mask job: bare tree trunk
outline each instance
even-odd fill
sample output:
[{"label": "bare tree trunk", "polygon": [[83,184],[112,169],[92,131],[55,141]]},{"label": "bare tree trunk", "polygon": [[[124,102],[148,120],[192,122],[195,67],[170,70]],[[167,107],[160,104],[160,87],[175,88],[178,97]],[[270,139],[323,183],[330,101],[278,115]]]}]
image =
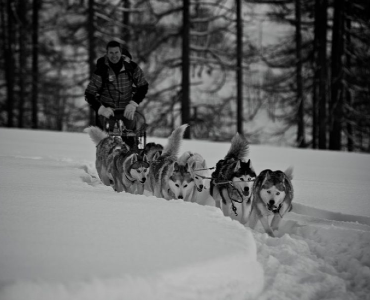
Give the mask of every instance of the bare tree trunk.
[{"label": "bare tree trunk", "polygon": [[[182,100],[182,108],[181,110],[182,124],[190,124],[190,56],[190,44],[189,46],[190,40],[190,0],[183,0],[183,18],[182,41],[182,94],[181,92]],[[185,133],[184,138],[186,139],[190,139],[190,127]]]},{"label": "bare tree trunk", "polygon": [[[93,0],[89,0],[88,5],[88,21],[87,25],[88,37],[88,49],[89,57],[88,57],[90,77],[90,79],[95,69],[95,47],[96,49],[95,42],[95,32],[94,13],[94,9],[95,1]],[[97,125],[96,114],[94,110],[89,106],[89,110],[90,122],[91,125]]]},{"label": "bare tree trunk", "polygon": [[130,11],[129,13],[130,6],[130,0],[124,0],[123,3],[124,10],[123,13],[123,34],[122,38],[125,42],[128,46],[129,45],[130,39],[130,29],[129,31],[130,25]]},{"label": "bare tree trunk", "polygon": [[33,0],[33,15],[32,23],[33,21],[32,30],[32,128],[37,129],[38,127],[38,83],[39,75],[38,62],[39,50],[38,46],[39,24],[39,18],[40,0]]},{"label": "bare tree trunk", "polygon": [[328,0],[315,0],[320,2],[319,8],[316,12],[315,18],[318,18],[319,22],[319,27],[318,31],[319,35],[318,39],[319,43],[318,63],[319,73],[319,114],[318,112],[319,120],[319,149],[327,149],[327,132],[326,128],[327,118],[327,48],[327,16]]},{"label": "bare tree trunk", "polygon": [[[346,20],[345,37],[346,44],[345,48],[347,49],[346,53],[346,69],[350,71],[351,65],[351,57],[350,53],[352,49],[351,40],[351,18],[347,16]],[[351,123],[351,120],[347,121],[347,148],[350,152],[354,151],[354,136],[353,127]],[[345,92],[346,100],[345,100],[348,107],[352,107],[353,104],[352,97],[351,93],[347,87]],[[346,6],[346,11],[348,15],[351,15],[351,3],[347,1]]]},{"label": "bare tree trunk", "polygon": [[241,0],[236,0],[236,17],[237,39],[237,47],[236,51],[237,61],[236,71],[237,87],[237,130],[240,134],[244,134],[243,125],[243,68],[242,64],[243,60],[243,49],[242,40],[243,34],[242,11],[242,5]]},{"label": "bare tree trunk", "polygon": [[13,112],[15,98],[14,95],[14,85],[15,81],[14,74],[15,67],[14,52],[15,41],[14,37],[15,35],[14,22],[14,18],[11,5],[12,1],[8,0],[6,3],[6,11],[7,19],[5,22],[5,13],[4,16],[4,33],[5,37],[4,42],[4,46],[5,54],[4,52],[5,68],[6,83],[7,95],[6,107],[7,115],[7,127],[13,127],[14,125],[13,121],[14,115],[14,110]]},{"label": "bare tree trunk", "polygon": [[320,72],[319,68],[320,64],[319,58],[320,44],[319,36],[320,26],[320,22],[319,18],[320,14],[320,0],[315,0],[315,8],[314,31],[314,38],[313,61],[313,70],[314,74],[313,78],[312,101],[312,148],[315,149],[318,147],[318,128],[319,130],[318,121],[318,108],[319,94],[320,76]]},{"label": "bare tree trunk", "polygon": [[24,125],[24,115],[25,91],[25,78],[26,72],[25,74],[26,62],[26,49],[25,45],[26,41],[25,39],[26,35],[26,13],[27,9],[26,8],[26,4],[24,0],[19,0],[18,5],[18,14],[20,23],[19,26],[19,38],[18,36],[19,44],[19,91],[18,114],[18,127],[23,129]]},{"label": "bare tree trunk", "polygon": [[344,97],[342,80],[343,76],[343,66],[342,61],[344,42],[344,36],[343,27],[344,23],[343,19],[344,9],[344,0],[336,0],[334,3],[334,18],[332,39],[331,80],[331,91],[330,112],[333,118],[331,123],[332,125],[330,133],[330,141],[329,148],[332,150],[341,150],[341,140],[343,116],[343,101]]},{"label": "bare tree trunk", "polygon": [[305,137],[304,111],[303,85],[302,80],[302,55],[301,50],[302,46],[301,25],[301,5],[300,0],[295,0],[295,7],[296,29],[296,73],[297,95],[298,110],[297,121],[297,125],[298,129],[297,134],[297,144],[299,148],[303,148],[306,146]]}]

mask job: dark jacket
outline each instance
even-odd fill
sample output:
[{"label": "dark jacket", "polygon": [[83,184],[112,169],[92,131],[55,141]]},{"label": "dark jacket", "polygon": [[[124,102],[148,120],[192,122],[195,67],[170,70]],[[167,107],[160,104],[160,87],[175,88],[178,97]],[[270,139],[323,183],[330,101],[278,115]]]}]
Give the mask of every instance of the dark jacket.
[{"label": "dark jacket", "polygon": [[125,60],[117,76],[109,64],[108,58],[105,56],[98,59],[96,68],[88,85],[85,91],[85,99],[94,110],[97,111],[101,105],[114,108],[123,108],[132,100],[139,104],[145,97],[148,90],[148,84],[140,67],[135,63],[131,61],[129,64]]}]

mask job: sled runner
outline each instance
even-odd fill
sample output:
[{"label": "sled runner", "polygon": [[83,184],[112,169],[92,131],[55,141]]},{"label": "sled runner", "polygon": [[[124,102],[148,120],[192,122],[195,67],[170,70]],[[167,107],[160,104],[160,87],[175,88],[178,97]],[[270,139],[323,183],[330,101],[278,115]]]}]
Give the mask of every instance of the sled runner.
[{"label": "sled runner", "polygon": [[124,109],[114,109],[114,116],[107,119],[102,117],[101,120],[104,130],[111,136],[120,136],[125,143],[129,145],[133,149],[138,149],[143,150],[146,144],[146,130],[147,126],[146,121],[144,115],[140,112],[136,111],[133,121],[129,121],[130,124],[124,124],[128,121],[123,117]]}]

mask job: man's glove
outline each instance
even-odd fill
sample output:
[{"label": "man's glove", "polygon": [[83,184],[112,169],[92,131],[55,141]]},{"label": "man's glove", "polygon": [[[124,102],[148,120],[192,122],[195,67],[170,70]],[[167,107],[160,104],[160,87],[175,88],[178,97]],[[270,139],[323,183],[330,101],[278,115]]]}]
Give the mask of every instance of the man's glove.
[{"label": "man's glove", "polygon": [[136,109],[138,106],[139,105],[135,102],[131,100],[129,104],[126,107],[124,113],[124,117],[130,120],[133,120]]},{"label": "man's glove", "polygon": [[98,115],[100,115],[108,119],[112,116],[114,116],[114,112],[112,108],[103,106],[102,104],[98,110]]}]

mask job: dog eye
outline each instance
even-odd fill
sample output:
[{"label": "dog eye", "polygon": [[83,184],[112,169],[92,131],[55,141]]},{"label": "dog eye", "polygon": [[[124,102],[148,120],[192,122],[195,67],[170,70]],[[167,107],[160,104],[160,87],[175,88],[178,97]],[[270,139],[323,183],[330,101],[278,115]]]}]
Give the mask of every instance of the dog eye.
[{"label": "dog eye", "polygon": [[240,178],[241,181],[244,181],[244,178]]},{"label": "dog eye", "polygon": [[177,185],[176,183],[176,187],[179,187],[178,183]]},{"label": "dog eye", "polygon": [[186,186],[188,185],[184,185],[184,188],[188,187]]},{"label": "dog eye", "polygon": [[268,190],[267,193],[270,194],[271,194],[271,191]]},{"label": "dog eye", "polygon": [[198,179],[197,175],[195,178],[196,179]]},{"label": "dog eye", "polygon": [[280,195],[280,192],[277,192],[276,195]]}]

